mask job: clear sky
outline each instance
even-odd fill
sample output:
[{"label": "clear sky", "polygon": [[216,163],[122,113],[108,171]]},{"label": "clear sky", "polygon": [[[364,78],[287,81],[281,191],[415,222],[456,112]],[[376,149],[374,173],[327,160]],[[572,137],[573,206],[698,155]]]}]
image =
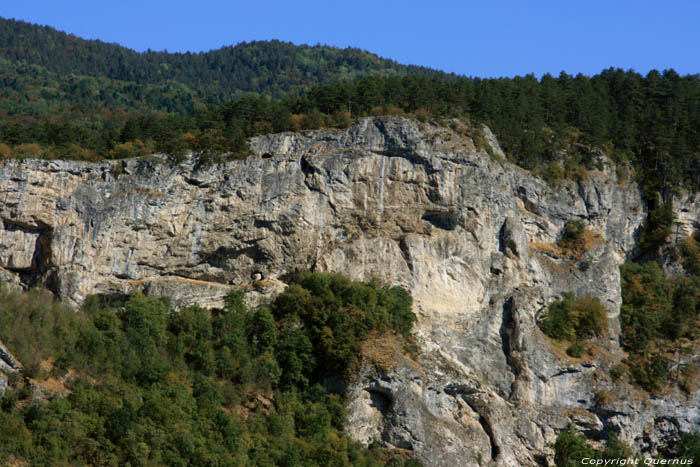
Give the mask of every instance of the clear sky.
[{"label": "clear sky", "polygon": [[245,41],[276,39],[301,44],[359,47],[406,64],[416,64],[470,76],[491,77],[566,72],[592,74],[613,66],[645,73],[652,69],[673,68],[682,75],[700,73],[700,0],[606,0],[518,1],[514,0],[442,1],[347,0],[340,2],[333,1],[139,0],[104,1],[96,0],[41,0],[19,1],[6,0],[0,4],[0,16],[48,25],[81,37],[118,43],[136,50],[204,51]]}]

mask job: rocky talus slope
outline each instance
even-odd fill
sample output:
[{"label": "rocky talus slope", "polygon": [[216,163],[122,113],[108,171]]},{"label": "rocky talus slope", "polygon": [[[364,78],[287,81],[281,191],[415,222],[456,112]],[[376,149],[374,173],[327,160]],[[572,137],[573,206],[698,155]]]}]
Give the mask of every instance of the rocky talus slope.
[{"label": "rocky talus slope", "polygon": [[[571,422],[584,431],[615,430],[637,450],[650,455],[685,431],[699,428],[698,393],[689,397],[676,392],[655,399],[625,384],[613,384],[607,373],[624,356],[619,346],[620,264],[631,255],[637,231],[645,216],[637,186],[621,184],[609,166],[579,182],[569,182],[555,188],[516,167],[497,161],[501,149],[487,129],[490,158],[455,123],[449,129],[400,118],[369,118],[347,129],[263,136],[249,142],[255,155],[244,161],[199,167],[194,158],[174,167],[158,157],[96,164],[56,161],[5,161],[0,168],[0,277],[7,282],[45,285],[76,304],[88,294],[120,295],[139,289],[148,295],[170,295],[177,305],[194,302],[218,307],[229,290],[243,287],[256,302],[280,291],[285,274],[306,269],[338,272],[360,280],[373,277],[408,288],[414,296],[420,354],[414,361],[390,345],[369,348],[358,377],[348,385],[350,435],[364,442],[375,440],[414,452],[427,466],[497,465],[501,466],[548,465],[557,433]],[[540,332],[535,322],[548,305],[569,291],[600,298],[609,314],[607,337],[598,339],[594,354],[573,360]],[[580,218],[598,238],[581,258],[572,259],[555,246],[567,220]],[[678,235],[688,235],[700,217],[692,199],[678,200]]]}]

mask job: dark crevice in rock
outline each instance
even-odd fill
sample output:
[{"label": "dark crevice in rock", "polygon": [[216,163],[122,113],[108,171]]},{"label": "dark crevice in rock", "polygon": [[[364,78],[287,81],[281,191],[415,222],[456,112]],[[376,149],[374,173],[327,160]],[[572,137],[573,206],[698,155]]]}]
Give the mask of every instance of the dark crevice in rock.
[{"label": "dark crevice in rock", "polygon": [[18,274],[21,284],[25,287],[30,287],[41,284],[48,289],[55,292],[57,279],[54,266],[51,262],[52,254],[53,228],[41,222],[34,225],[9,219],[3,218],[4,231],[19,231],[36,236],[36,241],[30,265],[26,267],[15,267],[12,265],[3,265],[4,269]]},{"label": "dark crevice in rock", "polygon": [[376,151],[370,151],[379,156],[390,158],[395,157],[405,159],[416,165],[419,165],[424,167],[426,174],[430,175],[439,171],[435,168],[434,168],[431,162],[418,154],[414,151],[409,149],[396,146],[392,146],[384,150]]},{"label": "dark crevice in rock", "polygon": [[7,271],[15,273],[21,276],[24,275],[28,275],[35,274],[37,270],[33,267],[25,268],[19,267],[15,267],[8,265],[3,265],[2,268],[3,269]]},{"label": "dark crevice in rock", "polygon": [[414,267],[409,248],[405,237],[402,237],[399,241],[398,245],[401,252],[403,258],[410,272],[413,273],[414,271]]},{"label": "dark crevice in rock", "polygon": [[444,230],[455,230],[458,224],[458,220],[456,215],[453,211],[448,211],[426,210],[421,219],[427,221],[435,227]]},{"label": "dark crevice in rock", "polygon": [[10,231],[15,230],[19,230],[32,233],[38,233],[51,227],[41,221],[37,221],[36,224],[32,224],[15,219],[11,219],[3,217],[2,221],[6,230]]},{"label": "dark crevice in rock", "polygon": [[489,440],[491,452],[491,460],[496,460],[500,453],[500,448],[496,442],[494,433],[493,428],[489,419],[484,415],[480,409],[477,404],[469,400],[469,398],[463,398],[463,399],[467,404],[478,416],[478,421]]},{"label": "dark crevice in rock", "polygon": [[316,171],[312,164],[308,161],[307,157],[302,157],[300,160],[300,166],[302,173],[307,176],[312,175],[316,172]]},{"label": "dark crevice in rock", "polygon": [[473,395],[481,392],[477,389],[464,384],[450,384],[443,389],[445,393],[454,397],[459,396],[463,397]]},{"label": "dark crevice in rock", "polygon": [[498,241],[499,239],[499,252],[506,254],[507,251],[510,251],[517,257],[521,256],[518,248],[517,243],[514,238],[514,235],[511,223],[512,221],[508,218],[506,218],[499,232]]},{"label": "dark crevice in rock", "polygon": [[200,180],[199,180],[185,176],[183,176],[184,181],[189,184],[196,187],[200,187],[201,186],[203,182]]},{"label": "dark crevice in rock", "polygon": [[[394,397],[390,390],[377,386],[372,386],[364,387],[364,390],[368,392],[370,397],[370,406],[376,409],[386,421],[390,417],[394,403]],[[388,442],[388,434],[386,430],[390,424],[386,424],[382,437],[385,442]]]},{"label": "dark crevice in rock", "polygon": [[255,219],[254,222],[254,227],[257,228],[264,228],[269,230],[273,230],[275,223],[272,221],[261,219]]},{"label": "dark crevice in rock", "polygon": [[206,255],[202,255],[202,262],[214,267],[225,269],[228,263],[236,260],[242,256],[246,256],[251,259],[253,263],[262,263],[269,259],[269,255],[255,244],[237,250],[229,247],[219,247],[213,252]]},{"label": "dark crevice in rock", "polygon": [[615,410],[611,410],[602,408],[597,406],[590,409],[594,413],[605,423],[608,418],[617,417],[615,416],[627,417],[630,415],[629,413]]},{"label": "dark crevice in rock", "polygon": [[573,368],[566,368],[551,376],[550,379],[553,378],[568,374],[580,373],[582,371],[581,370]]},{"label": "dark crevice in rock", "polygon": [[245,253],[236,251],[232,249],[224,247],[220,247],[213,252],[202,258],[203,261],[213,267],[218,268],[224,268],[229,258],[237,257]]},{"label": "dark crevice in rock", "polygon": [[[599,201],[603,198],[603,197],[597,185],[595,183],[593,186],[598,200],[598,204],[600,205],[604,204]],[[596,218],[599,217],[599,213],[595,212],[591,213],[589,211],[589,215],[587,219],[592,220]],[[594,209],[593,205],[591,208]]]},{"label": "dark crevice in rock", "polygon": [[171,273],[171,277],[165,276],[161,278],[167,280],[169,279],[178,278],[209,283],[226,285],[229,283],[225,279],[209,274],[205,274],[197,276],[190,276],[185,273],[175,271]]},{"label": "dark crevice in rock", "polygon": [[576,187],[577,185],[577,194],[581,199],[584,203],[584,205],[586,209],[586,214],[585,216],[587,219],[589,211],[590,203],[586,196],[585,189],[584,185],[582,181],[578,181]]},{"label": "dark crevice in rock", "polygon": [[386,416],[390,412],[393,401],[391,397],[384,391],[377,390],[376,388],[366,388],[370,396],[370,405],[375,408],[384,416]]},{"label": "dark crevice in rock", "polygon": [[314,175],[320,171],[312,165],[309,161],[307,157],[302,157],[300,160],[300,167],[302,172],[305,176],[304,181],[305,186],[311,191],[320,193],[326,195],[319,187],[314,184]]},{"label": "dark crevice in rock", "polygon": [[39,273],[42,277],[43,285],[50,290],[55,291],[57,290],[57,283],[58,281],[54,265],[51,263],[53,239],[53,229],[47,227],[40,231],[34,259],[38,265]]},{"label": "dark crevice in rock", "polygon": [[502,309],[502,322],[499,330],[499,334],[501,339],[501,345],[506,361],[512,372],[517,378],[518,375],[518,370],[511,357],[512,349],[512,338],[514,322],[513,315],[514,302],[513,297],[509,297],[504,303]]}]

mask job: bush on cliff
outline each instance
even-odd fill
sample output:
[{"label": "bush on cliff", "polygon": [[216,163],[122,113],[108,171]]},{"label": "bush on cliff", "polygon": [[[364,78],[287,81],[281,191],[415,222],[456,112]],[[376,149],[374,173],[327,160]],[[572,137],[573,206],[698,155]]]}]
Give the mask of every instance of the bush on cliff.
[{"label": "bush on cliff", "polygon": [[602,335],[606,328],[607,322],[605,309],[597,298],[585,297],[577,298],[573,292],[564,293],[563,299],[552,303],[543,318],[538,323],[539,327],[545,334],[554,339],[575,341],[581,339]]},{"label": "bush on cliff", "polygon": [[625,443],[620,440],[615,432],[608,433],[603,450],[601,451],[595,449],[588,444],[586,436],[576,433],[571,426],[565,430],[561,431],[557,437],[555,444],[555,465],[558,467],[576,467],[582,465],[582,460],[587,459],[595,461],[597,459],[601,461],[632,458],[633,453],[630,447]]},{"label": "bush on cliff", "polygon": [[656,255],[671,233],[671,229],[674,219],[674,215],[672,207],[672,202],[661,204],[661,205],[650,210],[647,218],[641,228],[641,234],[637,246],[638,252],[638,256]]},{"label": "bush on cliff", "polygon": [[631,372],[636,382],[649,391],[656,392],[662,389],[668,382],[667,369],[670,357],[669,352],[677,355],[684,351],[683,340],[688,339],[692,340],[698,337],[697,329],[698,315],[700,308],[700,276],[693,274],[686,276],[665,277],[661,268],[655,261],[647,263],[627,263],[621,266],[621,283],[623,303],[620,316],[623,348],[629,352],[628,361],[631,367]]}]

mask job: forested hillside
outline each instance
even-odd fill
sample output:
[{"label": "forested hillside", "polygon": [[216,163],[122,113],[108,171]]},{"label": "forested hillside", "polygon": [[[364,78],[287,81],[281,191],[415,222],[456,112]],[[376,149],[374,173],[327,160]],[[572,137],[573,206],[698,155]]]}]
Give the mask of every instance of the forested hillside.
[{"label": "forested hillside", "polygon": [[166,299],[149,299],[137,294],[120,304],[101,305],[94,295],[77,311],[55,302],[48,292],[35,289],[28,293],[0,288],[0,336],[24,363],[24,379],[12,373],[11,386],[0,398],[0,464],[5,465],[55,465],[210,466],[233,465],[302,467],[338,465],[416,467],[423,465],[403,451],[361,447],[342,432],[346,417],[342,395],[327,392],[322,386],[325,377],[345,375],[349,366],[357,363],[360,348],[372,339],[388,339],[405,343],[415,316],[411,311],[411,296],[403,289],[372,283],[360,283],[329,274],[304,274],[270,305],[248,313],[240,292],[231,294],[224,309],[210,311],[193,305],[174,313]]},{"label": "forested hillside", "polygon": [[139,53],[117,45],[85,40],[52,29],[11,20],[0,20],[0,133],[0,157],[30,157],[90,159],[131,157],[157,151],[177,155],[189,150],[240,157],[247,155],[245,140],[250,136],[271,132],[347,126],[357,117],[380,114],[406,114],[422,119],[462,118],[478,130],[478,123],[487,123],[499,138],[511,160],[552,180],[575,176],[596,166],[595,149],[601,149],[616,162],[633,167],[650,200],[653,193],[675,186],[700,187],[700,75],[680,76],[672,70],[643,74],[611,68],[593,76],[562,74],[495,79],[459,78],[419,67],[407,67],[360,50],[301,46],[278,42],[255,42],[198,54]]},{"label": "forested hillside", "polygon": [[[278,41],[257,41],[200,53],[137,52],[121,46],[96,40],[86,40],[56,30],[47,26],[39,26],[15,20],[0,19],[0,57],[13,63],[22,63],[41,67],[43,73],[54,73],[63,78],[79,76],[98,78],[96,88],[100,90],[112,80],[177,89],[182,86],[195,95],[200,102],[220,105],[236,94],[251,92],[277,97],[292,93],[296,94],[316,84],[352,80],[362,76],[377,74],[389,76],[407,74],[442,76],[446,74],[422,67],[406,66],[359,49],[341,49],[324,46],[299,46]],[[124,99],[135,98],[139,94],[136,89],[121,89]]]}]

